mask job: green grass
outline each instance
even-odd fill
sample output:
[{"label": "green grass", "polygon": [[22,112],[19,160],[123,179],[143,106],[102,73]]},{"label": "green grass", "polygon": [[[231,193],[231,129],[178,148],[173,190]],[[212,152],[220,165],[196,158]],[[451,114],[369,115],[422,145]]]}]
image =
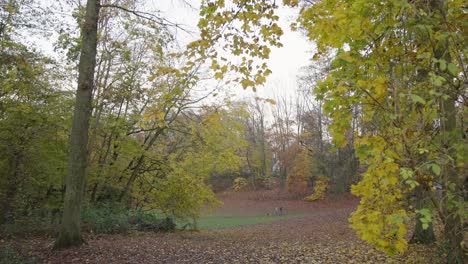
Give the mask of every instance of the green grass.
[{"label": "green grass", "polygon": [[242,226],[257,224],[272,222],[302,216],[308,213],[296,213],[282,216],[253,215],[220,215],[216,214],[204,216],[198,219],[197,224],[198,229],[202,230],[217,229],[232,228]]},{"label": "green grass", "polygon": [[[263,212],[251,212],[247,213],[235,212],[226,212],[222,213],[218,212],[206,213],[197,219],[197,230],[208,230],[232,228],[243,226],[266,223],[278,221],[308,215],[312,212],[291,212],[282,216],[271,215],[267,215]],[[115,228],[119,222],[115,222],[114,218],[122,216],[118,214],[115,216],[109,213],[103,214],[107,217],[104,218],[101,216],[102,210],[94,209],[84,215],[85,222],[94,227],[93,231],[97,230],[102,233],[119,233],[99,229],[100,225],[104,225],[104,227],[110,227]],[[157,210],[153,210],[145,213],[145,217],[150,222],[156,219],[162,219],[167,216]],[[193,227],[191,219],[182,220],[180,219],[176,220],[177,229],[189,229]],[[92,213],[95,211],[100,213],[100,214],[96,216]]]}]

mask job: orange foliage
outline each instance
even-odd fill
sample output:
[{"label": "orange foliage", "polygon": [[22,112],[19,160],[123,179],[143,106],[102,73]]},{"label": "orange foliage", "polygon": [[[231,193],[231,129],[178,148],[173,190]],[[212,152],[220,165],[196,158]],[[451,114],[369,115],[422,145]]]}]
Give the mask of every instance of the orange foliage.
[{"label": "orange foliage", "polygon": [[306,193],[308,188],[308,181],[310,177],[310,158],[308,154],[308,151],[302,148],[298,148],[298,151],[293,161],[292,166],[288,174],[287,183],[288,191],[294,193],[298,194],[302,194],[302,195]]}]

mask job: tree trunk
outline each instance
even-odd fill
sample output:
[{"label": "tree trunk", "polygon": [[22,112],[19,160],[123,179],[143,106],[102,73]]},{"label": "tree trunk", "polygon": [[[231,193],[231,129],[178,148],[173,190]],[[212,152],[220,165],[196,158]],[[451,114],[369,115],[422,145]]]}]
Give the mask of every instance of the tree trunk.
[{"label": "tree trunk", "polygon": [[12,157],[10,161],[11,165],[10,167],[11,173],[7,173],[7,184],[4,197],[1,202],[0,209],[0,225],[5,223],[12,222],[14,218],[15,201],[18,189],[20,171],[20,165],[22,162],[22,154],[15,152]]},{"label": "tree trunk", "polygon": [[[444,199],[442,203],[442,209],[444,216],[444,234],[447,245],[447,263],[464,263],[464,254],[462,246],[463,238],[463,228],[461,223],[461,219],[456,207],[450,205],[449,196],[454,196],[450,199],[458,199],[462,197],[456,195],[454,190],[449,190],[449,184],[455,184],[456,188],[460,188],[463,184],[460,179],[458,174],[452,163],[448,162],[442,171],[443,187]],[[456,129],[456,100],[450,90],[450,83],[445,86],[441,86],[440,89],[443,94],[447,95],[447,98],[442,98],[440,102],[441,120],[441,130],[444,135],[441,143],[446,154],[453,157],[453,146],[459,140]],[[452,60],[449,52],[449,42],[445,38],[435,43],[434,53],[435,59],[443,59],[447,64]],[[432,0],[430,3],[430,12],[439,12],[441,17],[445,18],[447,14],[447,4],[446,0]],[[435,68],[440,69],[438,62]]]},{"label": "tree trunk", "polygon": [[[443,210],[446,217],[444,228],[444,235],[448,247],[447,254],[447,263],[457,263],[461,264],[465,263],[463,255],[464,255],[463,249],[461,245],[463,241],[463,228],[461,222],[460,214],[456,212],[457,208],[450,205],[450,202],[448,198],[448,194],[453,191],[448,190],[447,187],[450,183],[455,183],[458,189],[464,183],[460,183],[457,172],[451,164],[448,164],[445,168],[443,177],[446,188],[444,191],[446,197],[443,206]],[[455,100],[450,97],[442,101],[442,112],[444,116],[443,127],[444,125],[444,131],[448,137],[456,130],[456,121]],[[457,139],[453,138],[444,143],[447,149],[447,152],[450,153],[450,145]],[[460,198],[455,195],[452,199],[456,199]]]},{"label": "tree trunk", "polygon": [[[410,243],[419,244],[433,244],[436,240],[435,235],[433,230],[433,226],[432,221],[426,229],[424,229],[420,220],[420,215],[418,214],[417,216],[415,228],[414,232],[410,241]],[[423,188],[420,186],[415,187],[416,209],[421,210],[419,209],[427,208],[429,204],[425,199],[424,192]]]},{"label": "tree trunk", "polygon": [[86,11],[84,24],[82,30],[82,45],[79,66],[78,89],[77,87],[73,122],[72,126],[70,142],[70,150],[68,164],[68,171],[66,181],[66,190],[64,202],[64,209],[62,219],[62,225],[57,239],[54,246],[56,248],[62,248],[80,245],[84,242],[82,237],[80,225],[81,208],[84,192],[87,162],[88,132],[92,106],[92,93],[94,85],[94,74],[96,62],[97,42],[97,25],[100,7],[99,0],[87,0]]},{"label": "tree trunk", "polygon": [[[436,240],[433,228],[433,222],[427,223],[430,225],[425,229],[424,229],[420,220],[421,215],[417,214],[416,224],[410,243],[419,244],[431,244],[436,242]],[[420,210],[424,208],[428,208],[430,206],[428,201],[429,197],[425,196],[425,192],[424,188],[420,185],[415,188],[414,191],[416,202],[416,209]],[[418,69],[416,75],[417,73],[417,81],[421,82],[425,81],[428,77],[428,71],[425,69]],[[399,109],[398,94],[395,88],[395,96],[396,100],[395,105],[397,115],[402,115]],[[411,167],[415,167],[413,163]]]}]

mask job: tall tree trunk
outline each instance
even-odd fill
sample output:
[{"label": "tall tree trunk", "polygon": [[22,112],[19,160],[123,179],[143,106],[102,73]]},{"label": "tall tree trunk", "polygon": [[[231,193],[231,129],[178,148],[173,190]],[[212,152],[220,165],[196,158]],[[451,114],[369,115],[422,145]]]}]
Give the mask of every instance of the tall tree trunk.
[{"label": "tall tree trunk", "polygon": [[66,190],[64,202],[64,209],[62,219],[62,225],[54,247],[61,248],[80,245],[84,242],[82,237],[80,225],[81,209],[84,192],[87,162],[88,132],[92,106],[92,93],[94,85],[94,74],[96,62],[97,42],[97,25],[100,6],[99,0],[87,0],[86,11],[84,24],[82,30],[82,44],[79,67],[78,87],[76,93],[76,98],[70,142],[70,151],[68,163],[68,171],[66,181]]},{"label": "tall tree trunk", "polygon": [[[432,222],[428,223],[428,228],[424,229],[421,220],[420,222],[421,215],[417,213],[416,217],[417,217],[415,226],[413,234],[410,243],[419,244],[432,244],[436,242],[436,238],[434,233],[433,224]],[[420,210],[429,207],[430,205],[428,201],[430,198],[427,192],[426,193],[423,186],[419,185],[414,190],[416,210]],[[428,70],[424,69],[419,69],[416,74],[416,78],[418,82],[424,82],[428,77]],[[401,115],[399,104],[398,100],[399,100],[397,88],[395,88],[395,95],[394,93],[395,100],[396,115]],[[413,163],[410,167],[416,167]]]},{"label": "tall tree trunk", "polygon": [[[457,208],[450,205],[451,201],[449,201],[448,196],[449,192],[454,192],[447,189],[447,186],[452,183],[456,183],[456,188],[462,189],[463,182],[460,182],[457,172],[450,162],[445,167],[443,171],[444,184],[445,188],[444,193],[445,199],[443,205],[443,211],[445,216],[446,216],[444,228],[444,235],[448,247],[447,254],[447,263],[457,263],[461,264],[464,263],[464,254],[462,246],[463,238],[463,228],[461,222],[460,214],[457,212]],[[456,138],[451,138],[453,133],[456,129],[456,121],[455,100],[450,97],[442,101],[442,112],[444,116],[443,127],[444,125],[444,131],[449,139],[444,144],[448,154],[451,152],[450,146],[455,142]],[[456,194],[452,199],[459,199]]]},{"label": "tall tree trunk", "polygon": [[[449,195],[454,196],[450,199],[458,199],[462,197],[453,194],[455,190],[449,190],[448,185],[455,184],[456,188],[462,188],[463,183],[452,163],[448,162],[442,171],[442,177],[444,186],[444,200],[442,203],[442,210],[445,217],[444,226],[444,234],[447,245],[447,263],[465,263],[464,258],[464,254],[462,246],[463,238],[463,228],[461,223],[461,219],[456,207],[450,205]],[[442,145],[446,154],[453,157],[453,146],[459,140],[456,128],[456,99],[451,92],[450,84],[446,84],[446,86],[440,87],[442,93],[448,96],[446,98],[442,98],[440,103],[441,119],[441,130],[444,135]],[[451,62],[451,57],[449,51],[449,41],[443,39],[436,43],[434,50],[434,55],[436,59],[443,59],[447,63]],[[430,11],[435,13],[439,12],[441,17],[445,18],[447,14],[447,4],[446,0],[432,0],[430,3]],[[440,69],[438,62],[435,66]]]}]

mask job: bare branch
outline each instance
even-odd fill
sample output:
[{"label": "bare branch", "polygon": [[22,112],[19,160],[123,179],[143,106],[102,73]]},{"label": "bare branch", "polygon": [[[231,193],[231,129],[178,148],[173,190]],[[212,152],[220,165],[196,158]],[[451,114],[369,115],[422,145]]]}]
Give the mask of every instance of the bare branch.
[{"label": "bare branch", "polygon": [[101,8],[116,8],[132,14],[140,18],[153,22],[165,27],[173,27],[181,30],[187,33],[191,34],[196,33],[184,27],[187,25],[175,23],[164,18],[163,18],[151,13],[137,10],[128,9],[124,7],[116,5],[108,4],[103,4],[105,5],[100,5]]}]

